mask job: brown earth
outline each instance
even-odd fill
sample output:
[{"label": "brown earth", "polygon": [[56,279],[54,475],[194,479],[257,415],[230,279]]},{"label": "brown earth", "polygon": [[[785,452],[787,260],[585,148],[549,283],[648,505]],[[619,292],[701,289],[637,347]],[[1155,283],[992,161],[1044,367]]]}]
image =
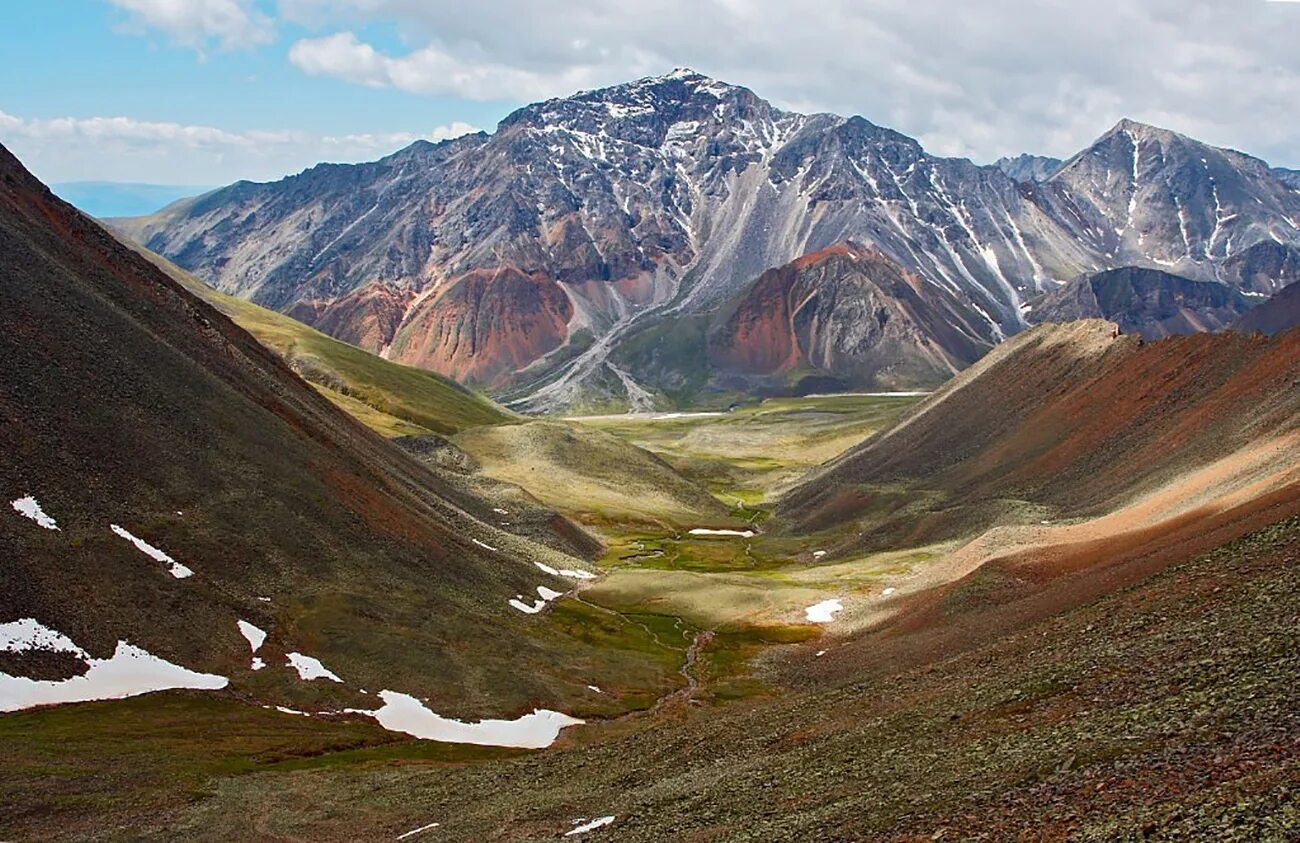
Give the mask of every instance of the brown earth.
[{"label": "brown earth", "polygon": [[414,297],[413,293],[381,284],[368,284],[332,301],[298,302],[288,311],[288,315],[340,340],[378,354],[391,342],[402,322],[407,307]]},{"label": "brown earth", "polygon": [[510,265],[495,269],[473,271],[447,284],[409,315],[393,342],[389,359],[431,370],[462,382],[488,386],[503,380],[536,359],[560,346],[567,337],[567,325],[573,314],[573,304],[558,283],[540,274],[527,274]]},{"label": "brown earth", "polygon": [[[783,499],[778,513],[798,530],[857,529],[847,546],[914,545],[975,535],[992,524],[1099,517],[1246,449],[1281,440],[1300,426],[1300,331],[1269,338],[1231,333],[1170,338],[1146,345],[1134,337],[1115,337],[1112,324],[1086,320],[1063,326],[1039,326],[1000,346],[894,425],[817,471]],[[1283,444],[1276,456],[1278,470],[1296,466],[1300,454],[1293,445]]]}]

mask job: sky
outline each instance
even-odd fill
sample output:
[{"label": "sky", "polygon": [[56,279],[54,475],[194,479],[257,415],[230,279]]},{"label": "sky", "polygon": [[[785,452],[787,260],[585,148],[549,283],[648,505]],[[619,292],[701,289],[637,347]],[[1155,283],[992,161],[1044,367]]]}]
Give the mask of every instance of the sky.
[{"label": "sky", "polygon": [[1125,116],[1255,154],[1279,166],[1300,167],[1300,2],[1279,0],[840,0],[794,3],[784,0],[396,0],[7,0],[0,4],[0,139],[47,183],[87,180],[200,186],[279,178],[322,161],[370,161],[421,138],[439,139],[494,126],[524,103],[687,67],[750,89],[786,109],[857,114],[917,138],[932,152],[985,162],[1024,151],[1066,158]]}]

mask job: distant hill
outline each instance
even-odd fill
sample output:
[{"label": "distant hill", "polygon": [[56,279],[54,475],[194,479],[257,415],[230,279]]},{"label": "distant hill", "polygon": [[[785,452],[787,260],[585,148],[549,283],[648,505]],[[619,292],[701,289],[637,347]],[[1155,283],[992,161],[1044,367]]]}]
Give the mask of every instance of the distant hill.
[{"label": "distant hill", "polygon": [[76,181],[51,184],[51,189],[59,196],[85,213],[98,218],[122,216],[135,216],[151,214],[178,200],[200,195],[214,189],[214,186],[169,185],[97,181]]}]

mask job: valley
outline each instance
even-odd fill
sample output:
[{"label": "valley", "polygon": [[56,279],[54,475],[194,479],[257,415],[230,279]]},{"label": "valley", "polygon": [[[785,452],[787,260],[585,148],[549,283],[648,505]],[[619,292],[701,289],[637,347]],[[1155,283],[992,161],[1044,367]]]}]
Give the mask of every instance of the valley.
[{"label": "valley", "polygon": [[[987,165],[926,150],[918,139],[862,118],[782,105],[687,68],[554,97],[542,70],[552,44],[528,42],[533,70],[467,74],[429,48],[398,60],[344,32],[321,36],[306,21],[334,11],[236,1],[205,21],[302,34],[286,54],[327,85],[322,45],[364,77],[365,100],[339,99],[330,110],[368,117],[417,58],[491,108],[503,77],[528,93],[496,127],[322,137],[318,149],[383,148],[267,182],[238,181],[136,217],[97,220],[60,198],[5,145],[0,145],[0,767],[0,840],[9,841],[605,841],[1295,840],[1300,838],[1300,196],[1293,170],[1127,117],[1070,156],[1014,154]],[[0,131],[170,137],[193,157],[233,142],[251,157],[306,143],[303,132],[234,134],[164,123],[25,121],[0,110]],[[210,61],[224,72],[256,45],[218,40]],[[183,33],[169,51],[208,43]]]}]

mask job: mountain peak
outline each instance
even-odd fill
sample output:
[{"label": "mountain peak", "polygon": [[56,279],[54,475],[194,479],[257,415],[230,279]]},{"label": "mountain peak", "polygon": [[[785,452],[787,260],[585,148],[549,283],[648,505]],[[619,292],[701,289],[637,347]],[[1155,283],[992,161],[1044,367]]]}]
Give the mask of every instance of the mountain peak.
[{"label": "mountain peak", "polygon": [[1097,140],[1101,142],[1120,134],[1124,134],[1139,140],[1150,138],[1158,139],[1164,141],[1176,140],[1197,143],[1201,143],[1172,130],[1138,121],[1126,117],[1120,119],[1112,128]]}]

